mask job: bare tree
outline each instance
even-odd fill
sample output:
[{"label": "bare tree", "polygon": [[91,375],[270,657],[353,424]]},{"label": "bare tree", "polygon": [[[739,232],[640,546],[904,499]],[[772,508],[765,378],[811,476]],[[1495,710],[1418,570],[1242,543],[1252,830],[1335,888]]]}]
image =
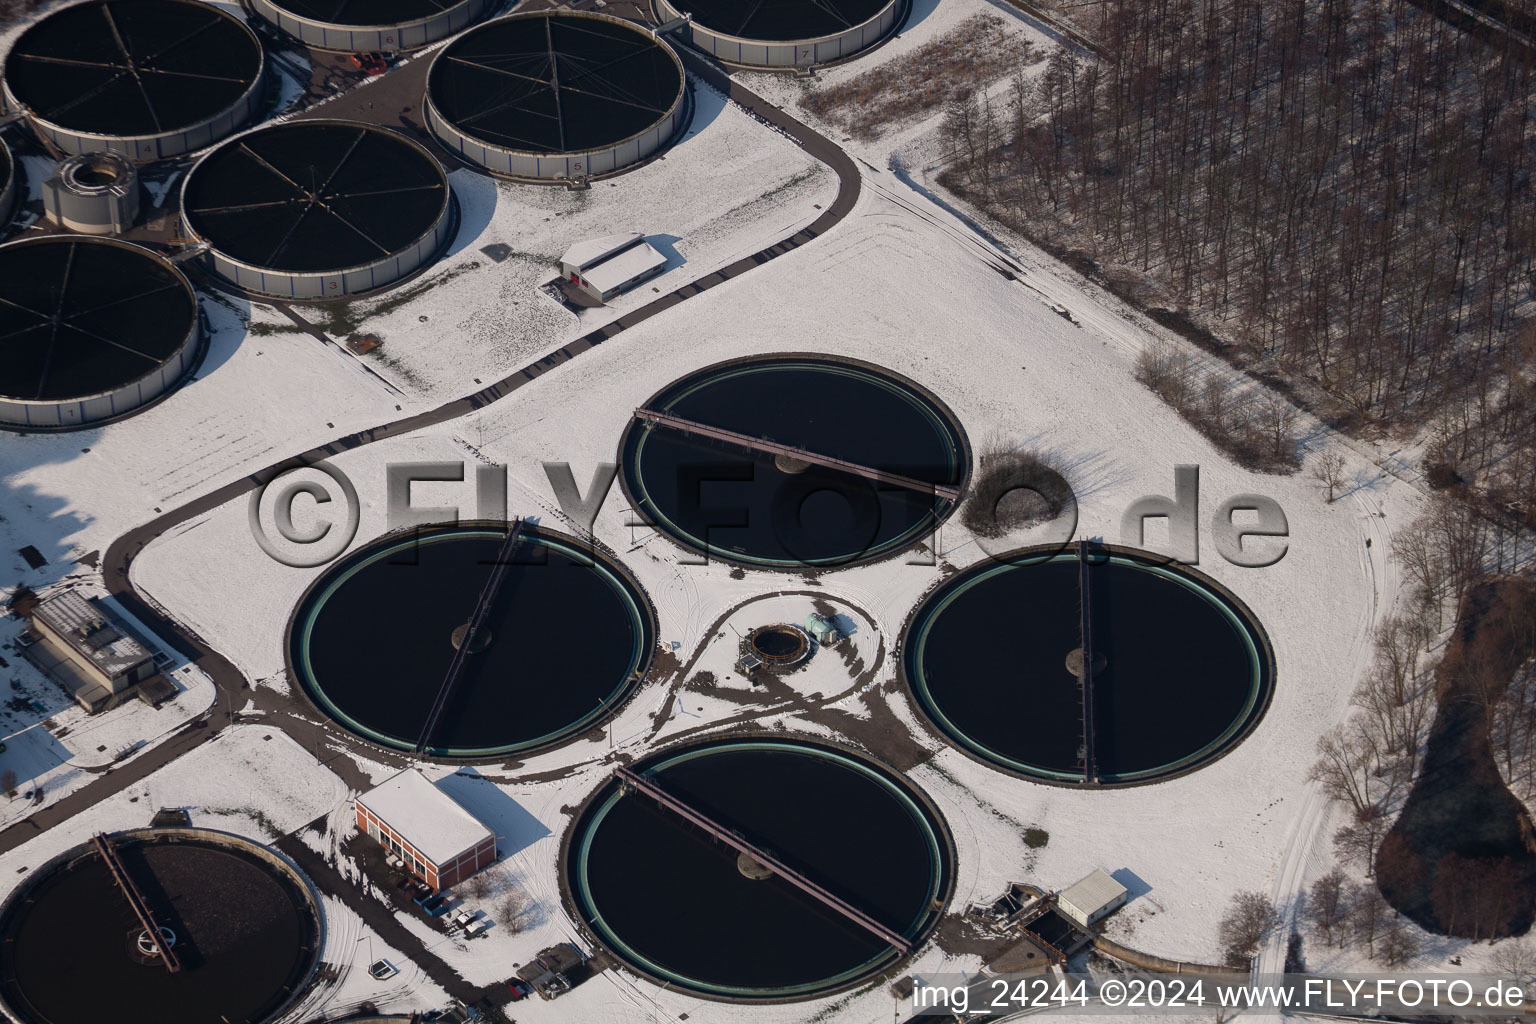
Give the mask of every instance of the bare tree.
[{"label": "bare tree", "polygon": [[493,883],[490,877],[486,872],[482,871],[470,877],[464,884],[463,888],[467,895],[476,899],[483,900],[490,896],[493,890]]},{"label": "bare tree", "polygon": [[1307,906],[1312,921],[1326,944],[1332,947],[1337,932],[1348,916],[1350,909],[1349,900],[1353,894],[1349,887],[1347,877],[1340,868],[1335,867],[1315,882],[1311,888]]},{"label": "bare tree", "polygon": [[1357,817],[1378,814],[1390,795],[1393,783],[1386,768],[1388,759],[1383,740],[1360,715],[1320,736],[1317,745],[1319,758],[1310,771],[1310,777],[1321,784],[1329,797],[1349,802]]},{"label": "bare tree", "polygon": [[1499,972],[1518,984],[1525,985],[1536,976],[1536,948],[1523,938],[1507,940],[1499,944],[1490,958],[1491,965]]},{"label": "bare tree", "polygon": [[1405,965],[1419,952],[1420,942],[1409,926],[1399,917],[1394,916],[1383,928],[1379,942],[1381,960],[1388,967],[1400,967]]},{"label": "bare tree", "polygon": [[521,889],[514,887],[508,893],[497,905],[495,911],[495,920],[510,933],[516,933],[522,930],[525,914],[530,908],[530,899]]},{"label": "bare tree", "polygon": [[1357,888],[1354,898],[1351,902],[1352,908],[1351,921],[1356,942],[1365,944],[1370,955],[1375,956],[1375,944],[1380,937],[1384,920],[1390,912],[1390,908],[1375,885],[1368,883]]},{"label": "bare tree", "polygon": [[1345,483],[1345,461],[1342,455],[1334,451],[1329,450],[1318,453],[1311,475],[1327,488],[1327,504],[1332,504],[1338,490]]},{"label": "bare tree", "polygon": [[1234,965],[1244,963],[1256,954],[1260,945],[1279,923],[1279,914],[1267,896],[1257,892],[1246,891],[1234,894],[1227,912],[1218,926],[1218,937],[1227,962]]}]

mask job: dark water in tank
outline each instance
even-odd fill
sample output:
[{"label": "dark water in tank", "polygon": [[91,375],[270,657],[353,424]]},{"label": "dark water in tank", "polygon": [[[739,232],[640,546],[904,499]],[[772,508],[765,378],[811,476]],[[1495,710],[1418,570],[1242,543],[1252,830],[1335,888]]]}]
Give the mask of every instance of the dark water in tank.
[{"label": "dark water in tank", "polygon": [[[578,550],[525,540],[519,545],[487,619],[490,646],[469,656],[430,742],[440,752],[506,751],[549,742],[607,716],[628,691],[632,672],[645,661],[654,640],[649,614],[636,603],[642,600],[614,575],[589,564]],[[503,541],[499,532],[464,530],[374,550],[337,570],[332,585],[316,587],[299,612],[289,655],[311,697],[367,736],[397,746],[414,747],[454,653],[452,633],[469,619]]]},{"label": "dark water in tank", "polygon": [[[885,962],[896,955],[891,945],[781,879],[750,880],[737,869],[737,853],[643,796],[630,794],[579,824],[589,843],[573,843],[572,867],[584,874],[586,915],[643,967],[686,986],[717,991],[785,992],[823,987],[875,961]],[[928,924],[932,900],[946,883],[948,867],[938,855],[933,824],[923,814],[862,772],[812,751],[777,749],[759,745],[720,749],[662,768],[653,778],[667,791],[749,840],[899,934],[915,936]]]},{"label": "dark water in tank", "polygon": [[[1102,777],[1135,778],[1179,769],[1191,758],[1218,753],[1228,731],[1237,731],[1265,706],[1269,680],[1254,656],[1250,634],[1193,582],[1172,580],[1141,565],[1118,560],[1090,567],[1094,646],[1107,662],[1094,674],[1093,705],[1096,768]],[[1078,562],[1072,555],[1056,561],[961,577],[937,597],[958,593],[935,617],[914,620],[923,632],[920,656],[909,640],[907,673],[920,672],[919,703],[948,722],[946,730],[977,752],[1016,769],[1075,778],[1081,774],[1082,690],[1064,660],[1080,643]]]},{"label": "dark water in tank", "polygon": [[0,951],[0,970],[7,999],[53,1024],[98,1024],[103,1021],[153,1020],[158,1024],[200,1024],[259,1020],[274,1011],[306,974],[315,939],[312,925],[292,885],[252,859],[217,848],[180,843],[120,848],[123,864],[159,921],[179,936],[174,948],[184,969],[173,975],[158,960],[145,964],[129,955],[129,945],[142,928],[101,858],[95,854],[44,880],[4,925],[6,943]]},{"label": "dark water in tank", "polygon": [[[755,565],[844,565],[898,549],[928,534],[947,511],[947,503],[919,492],[812,465],[798,473],[780,470],[771,456],[684,435],[669,428],[631,430],[622,455],[626,485],[645,515],[662,530],[690,547]],[[956,484],[964,477],[964,444],[950,418],[934,402],[891,377],[829,361],[788,360],[755,362],[711,369],[674,385],[647,406],[698,422],[935,483]]]}]

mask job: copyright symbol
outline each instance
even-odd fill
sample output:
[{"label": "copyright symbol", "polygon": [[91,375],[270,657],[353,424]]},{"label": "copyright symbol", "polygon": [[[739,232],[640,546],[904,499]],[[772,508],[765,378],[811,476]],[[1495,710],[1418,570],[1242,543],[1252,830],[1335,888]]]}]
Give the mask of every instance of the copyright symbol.
[{"label": "copyright symbol", "polygon": [[1107,1006],[1117,1006],[1122,1004],[1126,997],[1126,987],[1124,982],[1109,979],[1100,986],[1099,995],[1102,1002]]},{"label": "copyright symbol", "polygon": [[[248,505],[248,516],[251,532],[259,547],[273,560],[292,568],[312,568],[327,564],[347,549],[357,532],[360,518],[360,503],[353,484],[344,473],[322,461],[277,475],[252,492]],[[339,490],[344,506],[345,523],[323,521],[303,530],[293,521],[294,502],[301,494],[310,497],[317,507],[334,501],[333,490]],[[274,538],[263,521],[263,507],[269,508],[273,527],[284,544]],[[269,505],[265,500],[270,490],[274,496]],[[328,479],[316,479],[316,473]]]}]

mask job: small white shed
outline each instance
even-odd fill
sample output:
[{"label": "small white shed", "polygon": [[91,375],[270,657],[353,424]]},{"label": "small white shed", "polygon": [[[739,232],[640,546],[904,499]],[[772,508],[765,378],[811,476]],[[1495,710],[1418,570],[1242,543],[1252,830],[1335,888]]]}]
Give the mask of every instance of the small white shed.
[{"label": "small white shed", "polygon": [[652,246],[638,233],[627,233],[581,242],[572,246],[561,259],[562,272],[569,281],[602,302],[661,272],[667,266],[667,258]]},{"label": "small white shed", "polygon": [[1089,926],[1126,903],[1128,898],[1128,890],[1105,871],[1097,869],[1059,894],[1057,902],[1058,908],[1062,914],[1084,927]]}]

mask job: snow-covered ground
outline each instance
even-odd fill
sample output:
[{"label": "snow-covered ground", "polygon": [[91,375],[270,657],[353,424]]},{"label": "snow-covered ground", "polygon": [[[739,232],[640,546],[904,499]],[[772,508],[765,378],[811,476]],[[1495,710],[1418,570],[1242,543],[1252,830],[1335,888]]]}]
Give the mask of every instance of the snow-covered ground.
[{"label": "snow-covered ground", "polygon": [[[1371,655],[1371,630],[1392,611],[1401,583],[1391,559],[1393,532],[1415,517],[1420,493],[1314,424],[1305,430],[1312,448],[1340,445],[1353,485],[1332,505],[1309,476],[1259,476],[1236,466],[1133,378],[1136,354],[1168,333],[1019,239],[1000,236],[1023,273],[1014,281],[995,272],[996,249],[890,167],[893,153],[924,189],[937,153],[937,116],[860,145],[826,129],[864,162],[864,192],[853,214],[824,237],[628,330],[494,404],[448,424],[347,451],[330,460],[358,485],[361,545],[384,531],[384,464],[473,457],[507,464],[511,510],[568,530],[540,464],[567,461],[582,484],[614,451],[631,411],[666,384],[709,362],[779,351],[815,351],[870,360],[917,380],[952,408],[976,445],[995,437],[1056,452],[1080,500],[1078,536],[1120,540],[1120,514],[1139,496],[1172,493],[1174,465],[1198,463],[1205,509],[1234,494],[1263,493],[1282,505],[1290,526],[1289,553],[1269,569],[1241,569],[1222,561],[1204,531],[1200,568],[1234,591],[1266,625],[1278,662],[1276,696],[1262,724],[1235,751],[1199,772],[1155,786],[1097,793],[1047,787],[1002,775],[932,740],[893,681],[892,651],[907,613],[944,571],[987,556],[956,520],[936,535],[937,566],[893,561],[807,576],[690,564],[666,538],[636,526],[617,487],[602,505],[593,532],[630,567],[656,602],[662,644],[686,670],[644,686],[600,735],[508,766],[428,773],[495,823],[505,856],[492,875],[535,901],[521,932],[498,928],[467,944],[409,923],[465,979],[487,985],[543,947],[578,935],[558,895],[557,853],[570,811],[607,776],[610,760],[727,720],[830,736],[833,728],[796,717],[811,704],[866,718],[878,711],[934,754],[911,773],[950,823],[959,853],[955,911],[1021,877],[1059,889],[1097,865],[1141,880],[1131,904],[1112,920],[1112,936],[1167,958],[1216,960],[1215,925],[1233,891],[1259,888],[1284,903],[1327,869],[1336,814],[1306,777],[1317,734],[1347,714],[1349,695]],[[287,328],[269,313],[210,303],[215,351],[196,382],[144,414],[98,430],[0,444],[0,488],[20,501],[0,525],[7,549],[38,543],[52,562],[98,548],[148,516],[311,445],[464,393],[653,296],[650,287],[580,321],[534,288],[570,240],[622,230],[675,235],[681,263],[653,285],[666,291],[791,232],[829,203],[836,181],[792,144],[700,89],[702,129],[659,161],[582,193],[501,185],[463,170],[453,175],[466,223],[450,258],[406,289],[346,314],[386,341],[372,364]],[[285,832],[324,813],[345,830],[346,788],[309,754],[260,724],[243,726],[0,860],[0,874],[36,862],[96,829],[143,824],[155,806],[195,805],[194,819],[261,836],[264,816]],[[301,592],[321,571],[282,567],[256,548],[241,499],[194,518],[152,544],[133,562],[135,584],[262,686],[281,686],[283,626]],[[883,985],[793,1006],[725,1006],[609,971],[555,1003],[520,1004],[519,1021],[761,1021],[884,1020],[892,1002]],[[817,599],[857,621],[849,662],[826,653],[761,697],[733,672],[738,633],[769,621],[801,621]],[[988,4],[978,0],[922,1],[902,38],[819,81],[839,82],[938,36]],[[980,965],[929,943],[911,964],[917,974],[953,973]],[[418,485],[415,504],[473,506],[472,483]],[[793,109],[804,86],[787,77],[748,75],[749,86]],[[336,929],[353,938],[353,966],[367,963],[362,925],[338,905]],[[396,1004],[438,997],[424,978],[410,976]],[[335,1006],[371,997],[359,979],[340,989]],[[374,782],[396,770],[382,762],[354,759]],[[1424,955],[1438,965],[1462,945],[1440,943]],[[1048,832],[1044,847],[1026,849],[1024,828]],[[498,264],[479,250],[495,243],[514,253]],[[715,675],[715,689],[686,686],[703,671]]]}]

